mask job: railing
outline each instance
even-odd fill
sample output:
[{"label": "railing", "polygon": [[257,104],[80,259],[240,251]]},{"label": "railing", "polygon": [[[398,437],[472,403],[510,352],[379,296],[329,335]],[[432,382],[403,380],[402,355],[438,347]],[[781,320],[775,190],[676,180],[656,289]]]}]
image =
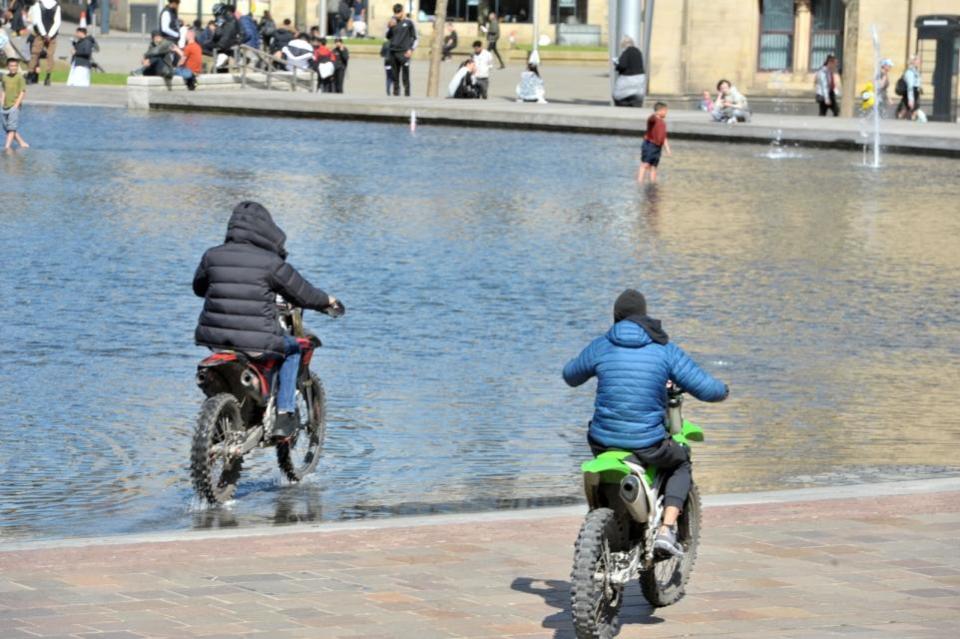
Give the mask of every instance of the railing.
[{"label": "railing", "polygon": [[310,92],[317,92],[319,84],[316,71],[309,69],[301,69],[292,65],[290,71],[277,69],[277,64],[284,64],[265,51],[246,45],[239,45],[235,50],[235,54],[232,58],[240,76],[241,88],[247,88],[248,80],[247,74],[252,62],[255,71],[266,75],[266,88],[271,90],[274,77],[290,82],[290,91],[296,91],[300,78],[307,79]]}]

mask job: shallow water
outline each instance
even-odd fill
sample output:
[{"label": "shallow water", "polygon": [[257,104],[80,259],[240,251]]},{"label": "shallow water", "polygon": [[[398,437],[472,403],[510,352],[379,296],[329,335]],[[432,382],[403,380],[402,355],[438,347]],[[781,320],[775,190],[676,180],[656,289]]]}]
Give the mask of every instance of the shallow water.
[{"label": "shallow water", "polygon": [[[708,441],[695,451],[697,480],[708,493],[960,473],[960,410],[957,406],[960,252],[960,163],[888,154],[880,171],[864,169],[856,152],[791,150],[789,161],[770,159],[767,147],[676,142],[656,188],[639,188],[632,182],[640,149],[637,139],[420,126],[415,137],[398,125],[34,107],[26,112],[22,128],[34,149],[0,157],[0,328],[0,439],[0,537],[40,538],[577,502],[593,385],[568,390],[558,375],[564,362],[609,325],[611,301],[626,285],[642,289],[673,339],[732,387],[732,398],[720,406],[687,402],[684,415],[706,427]],[[329,421],[325,452],[315,475],[299,487],[282,483],[270,450],[254,455],[231,507],[209,511],[194,500],[187,473],[191,425],[202,399],[193,381],[196,362],[205,354],[191,339],[200,304],[189,287],[201,251],[221,240],[231,207],[243,198],[265,202],[289,235],[290,260],[315,283],[344,299],[350,312],[339,322],[311,313],[307,322],[326,343],[313,362],[328,389]]]}]

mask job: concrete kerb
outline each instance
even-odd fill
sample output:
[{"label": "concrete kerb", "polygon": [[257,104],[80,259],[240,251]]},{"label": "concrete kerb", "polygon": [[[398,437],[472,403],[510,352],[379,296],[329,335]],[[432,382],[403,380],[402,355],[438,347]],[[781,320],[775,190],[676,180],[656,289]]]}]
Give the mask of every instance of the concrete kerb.
[{"label": "concrete kerb", "polygon": [[[586,505],[451,514],[442,514],[359,521],[330,522],[281,526],[256,526],[239,529],[195,530],[136,534],[91,538],[0,542],[0,553],[16,551],[58,548],[76,548],[144,543],[165,543],[213,539],[246,538],[300,534],[330,534],[342,532],[501,522],[538,520],[583,516]],[[738,493],[703,496],[703,506],[707,508],[770,504],[811,502],[844,499],[870,498],[960,491],[960,477],[820,487],[747,493]]]},{"label": "concrete kerb", "polygon": [[[156,92],[189,91],[183,78],[176,76],[169,79],[155,76],[131,76],[127,81],[127,108],[134,110],[146,110],[150,108],[152,94]],[[197,90],[232,90],[241,88],[240,84],[229,74],[203,74],[198,77]]]},{"label": "concrete kerb", "polygon": [[[152,109],[214,112],[253,116],[287,117],[388,122],[409,122],[411,111],[416,111],[418,123],[446,126],[496,128],[629,136],[641,136],[645,131],[645,112],[610,107],[560,104],[534,105],[499,102],[446,101],[423,99],[355,98],[325,95],[309,99],[276,93],[235,95],[181,95],[168,92],[150,92],[148,105]],[[788,116],[784,118],[756,117],[754,123],[732,126],[703,121],[700,112],[687,112],[670,120],[670,135],[676,139],[755,144],[767,144],[779,137],[782,145],[851,150],[861,150],[865,143],[858,122],[820,122],[815,118]],[[960,158],[960,136],[951,128],[943,135],[936,135],[940,130],[929,127],[900,132],[903,123],[892,123],[891,129],[883,133],[883,149],[888,152]]]}]

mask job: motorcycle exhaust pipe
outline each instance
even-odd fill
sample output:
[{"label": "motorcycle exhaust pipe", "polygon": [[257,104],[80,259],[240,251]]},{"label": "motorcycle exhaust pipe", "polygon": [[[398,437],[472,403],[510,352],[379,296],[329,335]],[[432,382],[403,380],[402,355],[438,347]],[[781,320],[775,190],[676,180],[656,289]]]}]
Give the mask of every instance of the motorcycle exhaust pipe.
[{"label": "motorcycle exhaust pipe", "polygon": [[250,370],[244,370],[241,375],[241,384],[247,389],[253,392],[259,392],[260,388],[259,380],[257,378]]},{"label": "motorcycle exhaust pipe", "polygon": [[628,475],[620,482],[620,496],[631,516],[639,523],[646,523],[648,518],[649,512],[645,487],[639,478],[634,475]]}]

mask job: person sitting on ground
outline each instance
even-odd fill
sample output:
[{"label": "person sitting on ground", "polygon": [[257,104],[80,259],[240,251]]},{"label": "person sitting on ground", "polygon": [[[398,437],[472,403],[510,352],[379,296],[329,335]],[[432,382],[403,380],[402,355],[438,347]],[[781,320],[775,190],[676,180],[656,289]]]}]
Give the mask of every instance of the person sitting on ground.
[{"label": "person sitting on ground", "polygon": [[545,95],[545,87],[536,64],[529,63],[526,70],[521,75],[521,79],[516,88],[517,98],[517,102],[532,102],[546,104]]},{"label": "person sitting on ground", "polygon": [[712,105],[710,112],[714,121],[721,122],[745,122],[749,120],[750,114],[746,98],[728,80],[722,79],[717,84],[718,95]]},{"label": "person sitting on ground", "polygon": [[159,76],[168,79],[173,76],[173,43],[166,39],[160,30],[154,30],[151,35],[151,43],[144,55],[141,68],[133,71],[130,75]]},{"label": "person sitting on ground", "polygon": [[304,70],[313,68],[314,52],[314,48],[305,38],[304,34],[298,33],[283,49],[275,54],[275,59],[285,61],[287,70],[291,71],[295,68]]},{"label": "person sitting on ground", "polygon": [[205,300],[195,333],[196,344],[216,350],[235,350],[284,360],[279,369],[276,405],[278,413],[273,435],[277,440],[289,437],[296,429],[296,383],[300,360],[300,348],[297,339],[284,333],[277,318],[276,295],[299,307],[324,312],[334,308],[341,315],[344,308],[336,298],[313,286],[286,261],[285,234],[274,222],[268,210],[258,203],[246,201],[235,206],[228,224],[225,243],[205,252],[194,274],[192,291]]},{"label": "person sitting on ground", "polygon": [[283,20],[281,27],[277,29],[271,42],[270,49],[270,53],[275,54],[279,52],[291,42],[296,36],[295,30],[293,29],[291,20],[288,18]]},{"label": "person sitting on ground", "polygon": [[458,44],[458,35],[452,23],[448,21],[445,26],[446,33],[443,41],[442,56],[442,60],[452,59],[452,53]]},{"label": "person sitting on ground", "polygon": [[188,90],[195,91],[197,84],[197,76],[202,73],[202,52],[201,48],[196,41],[196,35],[195,30],[191,29],[186,32],[186,43],[182,50],[178,51],[180,59],[177,66],[174,70],[174,75],[183,78]]},{"label": "person sitting on ground", "polygon": [[563,370],[563,380],[573,388],[597,376],[595,411],[588,430],[587,441],[595,455],[610,449],[631,451],[641,464],[655,466],[666,474],[663,521],[654,541],[654,549],[660,554],[683,555],[683,550],[677,539],[677,520],[685,504],[692,480],[689,450],[672,439],[665,427],[668,383],[674,383],[701,401],[718,402],[728,398],[729,388],[703,370],[679,347],[670,341],[659,320],[648,317],[645,297],[636,290],[627,289],[617,299],[614,306],[614,324],[606,334],[593,340],[578,356],[568,362]]},{"label": "person sitting on ground", "polygon": [[91,69],[95,64],[92,59],[93,53],[99,51],[99,46],[93,36],[87,34],[87,29],[83,27],[77,27],[73,43],[74,53],[71,60],[71,67],[66,86],[79,87],[90,87],[90,81]]},{"label": "person sitting on ground", "polygon": [[480,92],[476,82],[475,74],[477,70],[475,61],[470,57],[460,65],[460,66],[448,85],[448,98],[461,99],[476,99],[480,98]]},{"label": "person sitting on ground", "polygon": [[313,40],[314,51],[313,54],[313,67],[316,71],[318,75],[318,90],[323,93],[334,93],[334,81],[336,70],[336,55],[327,45],[326,38],[320,37]]}]

